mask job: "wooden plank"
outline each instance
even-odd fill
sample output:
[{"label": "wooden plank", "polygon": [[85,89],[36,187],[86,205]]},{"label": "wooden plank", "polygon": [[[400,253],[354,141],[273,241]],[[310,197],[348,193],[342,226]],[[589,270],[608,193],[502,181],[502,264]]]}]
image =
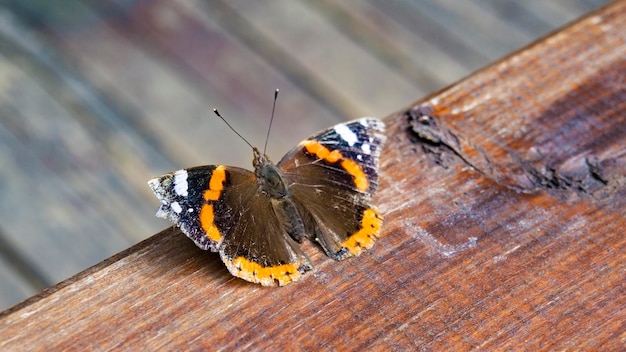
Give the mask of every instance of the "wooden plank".
[{"label": "wooden plank", "polygon": [[34,287],[24,280],[21,272],[13,270],[5,259],[0,255],[0,279],[2,283],[0,286],[0,305],[4,307],[9,307],[14,305],[23,300],[23,297],[28,297],[36,294],[42,289],[38,287]]},{"label": "wooden plank", "polygon": [[335,27],[359,45],[376,55],[382,63],[410,78],[413,83],[419,85],[420,90],[430,92],[452,83],[470,72],[471,68],[467,66],[464,58],[454,57],[445,52],[443,47],[446,43],[436,45],[429,42],[425,33],[418,32],[404,26],[398,18],[388,11],[387,2],[381,2],[374,4],[366,1],[354,2],[339,2],[331,0],[324,0],[305,3],[325,14]]},{"label": "wooden plank", "polygon": [[[130,197],[116,197],[110,193],[106,204],[81,196],[98,187],[116,189],[112,169],[101,169],[91,161],[106,159],[101,150],[89,142],[89,134],[33,80],[0,56],[0,67],[4,67],[3,84],[5,88],[0,96],[0,104],[4,110],[3,123],[0,127],[0,146],[3,167],[0,171],[2,197],[0,197],[0,217],[5,239],[44,275],[48,284],[60,281],[86,266],[92,265],[131,244],[131,240],[123,235],[125,226],[150,230],[135,219],[129,219],[123,223],[111,223],[108,219],[121,218],[121,214],[130,212],[133,206]],[[30,199],[35,200],[27,207],[15,205]],[[40,236],[40,226],[46,224],[46,236]],[[94,227],[99,228],[99,232],[88,231]]]},{"label": "wooden plank", "polygon": [[[252,29],[261,33],[265,36],[273,39],[282,51],[290,54],[323,85],[323,89],[332,92],[333,96],[340,97],[348,116],[379,116],[397,107],[410,103],[415,96],[428,93],[402,75],[380,62],[377,57],[357,45],[343,34],[332,27],[326,25],[324,17],[313,11],[302,1],[257,1],[253,3],[244,1],[232,1],[224,2],[217,0],[209,2],[221,8],[230,7],[252,25]],[[309,45],[313,42],[326,42],[325,46]]]},{"label": "wooden plank", "polygon": [[[527,7],[535,13],[548,21],[552,21],[557,18],[564,18],[568,21],[573,20],[578,16],[577,13],[579,9],[589,6],[587,1],[576,0],[572,1],[564,0],[547,1],[535,0],[531,0],[527,2]],[[602,6],[600,4],[595,6]]]},{"label": "wooden plank", "polygon": [[519,2],[507,2],[496,0],[479,0],[474,2],[479,6],[483,7],[485,11],[492,13],[504,21],[510,26],[514,26],[527,35],[533,38],[541,36],[552,30],[557,26],[563,25],[566,20],[566,16],[548,16],[534,7],[531,3],[533,1]]},{"label": "wooden plank", "polygon": [[238,128],[239,132],[257,144],[262,144],[270,114],[274,89],[279,88],[283,90],[277,109],[277,120],[291,122],[278,124],[268,150],[282,153],[311,131],[340,121],[340,117],[334,115],[326,108],[313,100],[261,58],[219,27],[217,23],[190,2],[153,1],[145,6],[120,8],[124,21],[104,17],[102,26],[75,31],[59,31],[55,33],[58,47],[73,60],[80,62],[79,71],[84,77],[94,82],[114,103],[136,109],[138,117],[153,138],[158,140],[179,166],[230,161],[236,165],[248,167],[250,163],[250,152],[242,142],[240,148],[217,149],[216,145],[233,144],[233,135],[224,124],[217,123],[211,108],[216,107]]},{"label": "wooden plank", "polygon": [[619,1],[400,113],[387,117],[389,142],[383,157],[378,202],[385,215],[384,231],[378,244],[362,257],[338,263],[324,257],[314,245],[304,245],[318,271],[301,282],[281,288],[265,288],[230,277],[217,256],[204,253],[171,228],[1,314],[0,315],[0,349],[243,349],[291,348],[305,350],[334,349],[377,349],[490,350],[525,349],[536,350],[582,349],[617,350],[623,348],[626,315],[623,274],[626,268],[625,209],[626,178],[624,77],[614,73],[626,71],[626,1]]},{"label": "wooden plank", "polygon": [[407,9],[412,7],[412,11],[421,12],[435,21],[439,21],[439,25],[446,28],[463,42],[471,46],[474,50],[479,51],[489,58],[500,57],[518,48],[533,39],[515,27],[509,25],[503,20],[470,1],[439,0],[435,2],[428,1],[422,2],[405,1]]},{"label": "wooden plank", "polygon": [[0,286],[0,305],[6,307],[14,305],[21,301],[26,297],[34,295],[51,284],[42,281],[39,275],[31,270],[29,265],[15,254],[10,246],[4,242],[0,236],[0,282],[3,282]]},{"label": "wooden plank", "polygon": [[441,19],[434,18],[406,1],[401,1],[385,2],[370,0],[371,3],[385,13],[392,17],[400,25],[437,48],[451,58],[456,60],[460,64],[468,68],[469,73],[483,66],[491,61],[484,51],[480,49],[475,49],[475,45],[464,41],[446,28],[446,24],[452,19],[447,18]]},{"label": "wooden plank", "polygon": [[[48,282],[42,273],[33,268],[28,258],[23,257],[19,251],[16,251],[14,246],[8,242],[3,233],[0,231],[0,281],[3,285],[0,285],[0,306],[9,307],[16,304],[25,298],[31,296],[54,283]],[[0,151],[0,161],[4,161],[4,155]],[[7,192],[2,192],[3,196]],[[5,180],[2,176],[0,179]],[[2,165],[7,165],[3,162]]]}]

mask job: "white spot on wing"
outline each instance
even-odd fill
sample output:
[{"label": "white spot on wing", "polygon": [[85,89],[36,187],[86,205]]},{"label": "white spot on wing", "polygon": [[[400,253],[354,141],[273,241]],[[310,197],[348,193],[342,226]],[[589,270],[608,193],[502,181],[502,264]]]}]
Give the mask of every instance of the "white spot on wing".
[{"label": "white spot on wing", "polygon": [[338,133],[343,140],[348,143],[349,146],[353,146],[357,141],[358,139],[356,134],[352,131],[344,124],[339,124],[334,127],[335,132]]},{"label": "white spot on wing", "polygon": [[186,170],[182,169],[175,172],[174,177],[174,190],[176,194],[185,197],[188,195],[188,181],[187,183],[188,174]]},{"label": "white spot on wing", "polygon": [[149,179],[148,184],[149,186],[153,191],[157,191],[160,187],[160,178],[154,178],[150,180]]},{"label": "white spot on wing", "polygon": [[167,213],[161,208],[160,207],[155,215],[156,217],[161,218],[162,218],[166,219],[167,217]]},{"label": "white spot on wing", "polygon": [[371,154],[371,148],[370,144],[364,143],[361,148],[363,152],[367,154]]},{"label": "white spot on wing", "polygon": [[179,203],[177,202],[172,202],[170,206],[173,211],[179,214],[180,213],[182,212],[182,209]]}]

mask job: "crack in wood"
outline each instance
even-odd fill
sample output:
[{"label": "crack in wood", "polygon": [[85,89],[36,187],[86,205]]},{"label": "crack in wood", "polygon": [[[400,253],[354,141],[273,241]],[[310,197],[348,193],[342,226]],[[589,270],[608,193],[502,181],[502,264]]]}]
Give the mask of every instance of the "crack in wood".
[{"label": "crack in wood", "polygon": [[[587,156],[577,155],[558,163],[550,160],[552,156],[550,153],[539,153],[540,160],[531,161],[510,150],[503,150],[492,152],[493,155],[499,154],[508,155],[508,160],[499,164],[496,157],[492,157],[485,151],[489,148],[473,143],[471,138],[460,131],[447,127],[442,118],[437,116],[436,110],[445,110],[427,105],[418,105],[407,111],[404,117],[407,124],[406,129],[410,141],[420,145],[431,162],[446,169],[453,163],[455,158],[468,165],[481,174],[508,188],[525,193],[541,190],[592,195],[601,188],[609,185],[609,179],[605,175],[603,160],[596,156]],[[501,175],[503,171],[521,169],[522,174],[506,178]],[[506,182],[510,179],[514,180],[513,184]],[[521,181],[525,177],[530,183]]]}]

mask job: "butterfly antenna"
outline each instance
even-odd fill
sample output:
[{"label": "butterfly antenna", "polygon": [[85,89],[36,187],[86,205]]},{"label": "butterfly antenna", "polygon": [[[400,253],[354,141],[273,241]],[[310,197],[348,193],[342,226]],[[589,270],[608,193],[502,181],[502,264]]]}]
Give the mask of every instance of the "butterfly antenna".
[{"label": "butterfly antenna", "polygon": [[229,128],[236,134],[247,144],[253,149],[255,148],[239,133],[221,116],[217,109],[213,109],[213,111]]},{"label": "butterfly antenna", "polygon": [[268,142],[272,125],[272,121],[273,123],[275,109],[277,97],[279,92],[279,89],[276,89],[275,91],[271,117],[267,133],[266,137],[265,146],[264,144],[263,154],[265,155]]}]

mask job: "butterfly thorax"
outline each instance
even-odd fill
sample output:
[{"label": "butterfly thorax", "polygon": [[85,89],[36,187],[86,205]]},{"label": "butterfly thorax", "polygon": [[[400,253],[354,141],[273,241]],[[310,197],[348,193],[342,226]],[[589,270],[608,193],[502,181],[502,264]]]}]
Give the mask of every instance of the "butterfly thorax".
[{"label": "butterfly thorax", "polygon": [[253,148],[254,154],[253,165],[255,169],[255,175],[263,193],[274,199],[282,199],[288,195],[287,186],[277,166],[270,161],[266,155],[260,153],[257,148]]},{"label": "butterfly thorax", "polygon": [[255,174],[262,193],[270,198],[270,204],[284,230],[294,239],[300,243],[306,235],[305,225],[300,215],[294,202],[289,196],[287,185],[278,167],[270,161],[266,155],[262,154],[254,147],[254,158],[253,163],[255,170]]}]

